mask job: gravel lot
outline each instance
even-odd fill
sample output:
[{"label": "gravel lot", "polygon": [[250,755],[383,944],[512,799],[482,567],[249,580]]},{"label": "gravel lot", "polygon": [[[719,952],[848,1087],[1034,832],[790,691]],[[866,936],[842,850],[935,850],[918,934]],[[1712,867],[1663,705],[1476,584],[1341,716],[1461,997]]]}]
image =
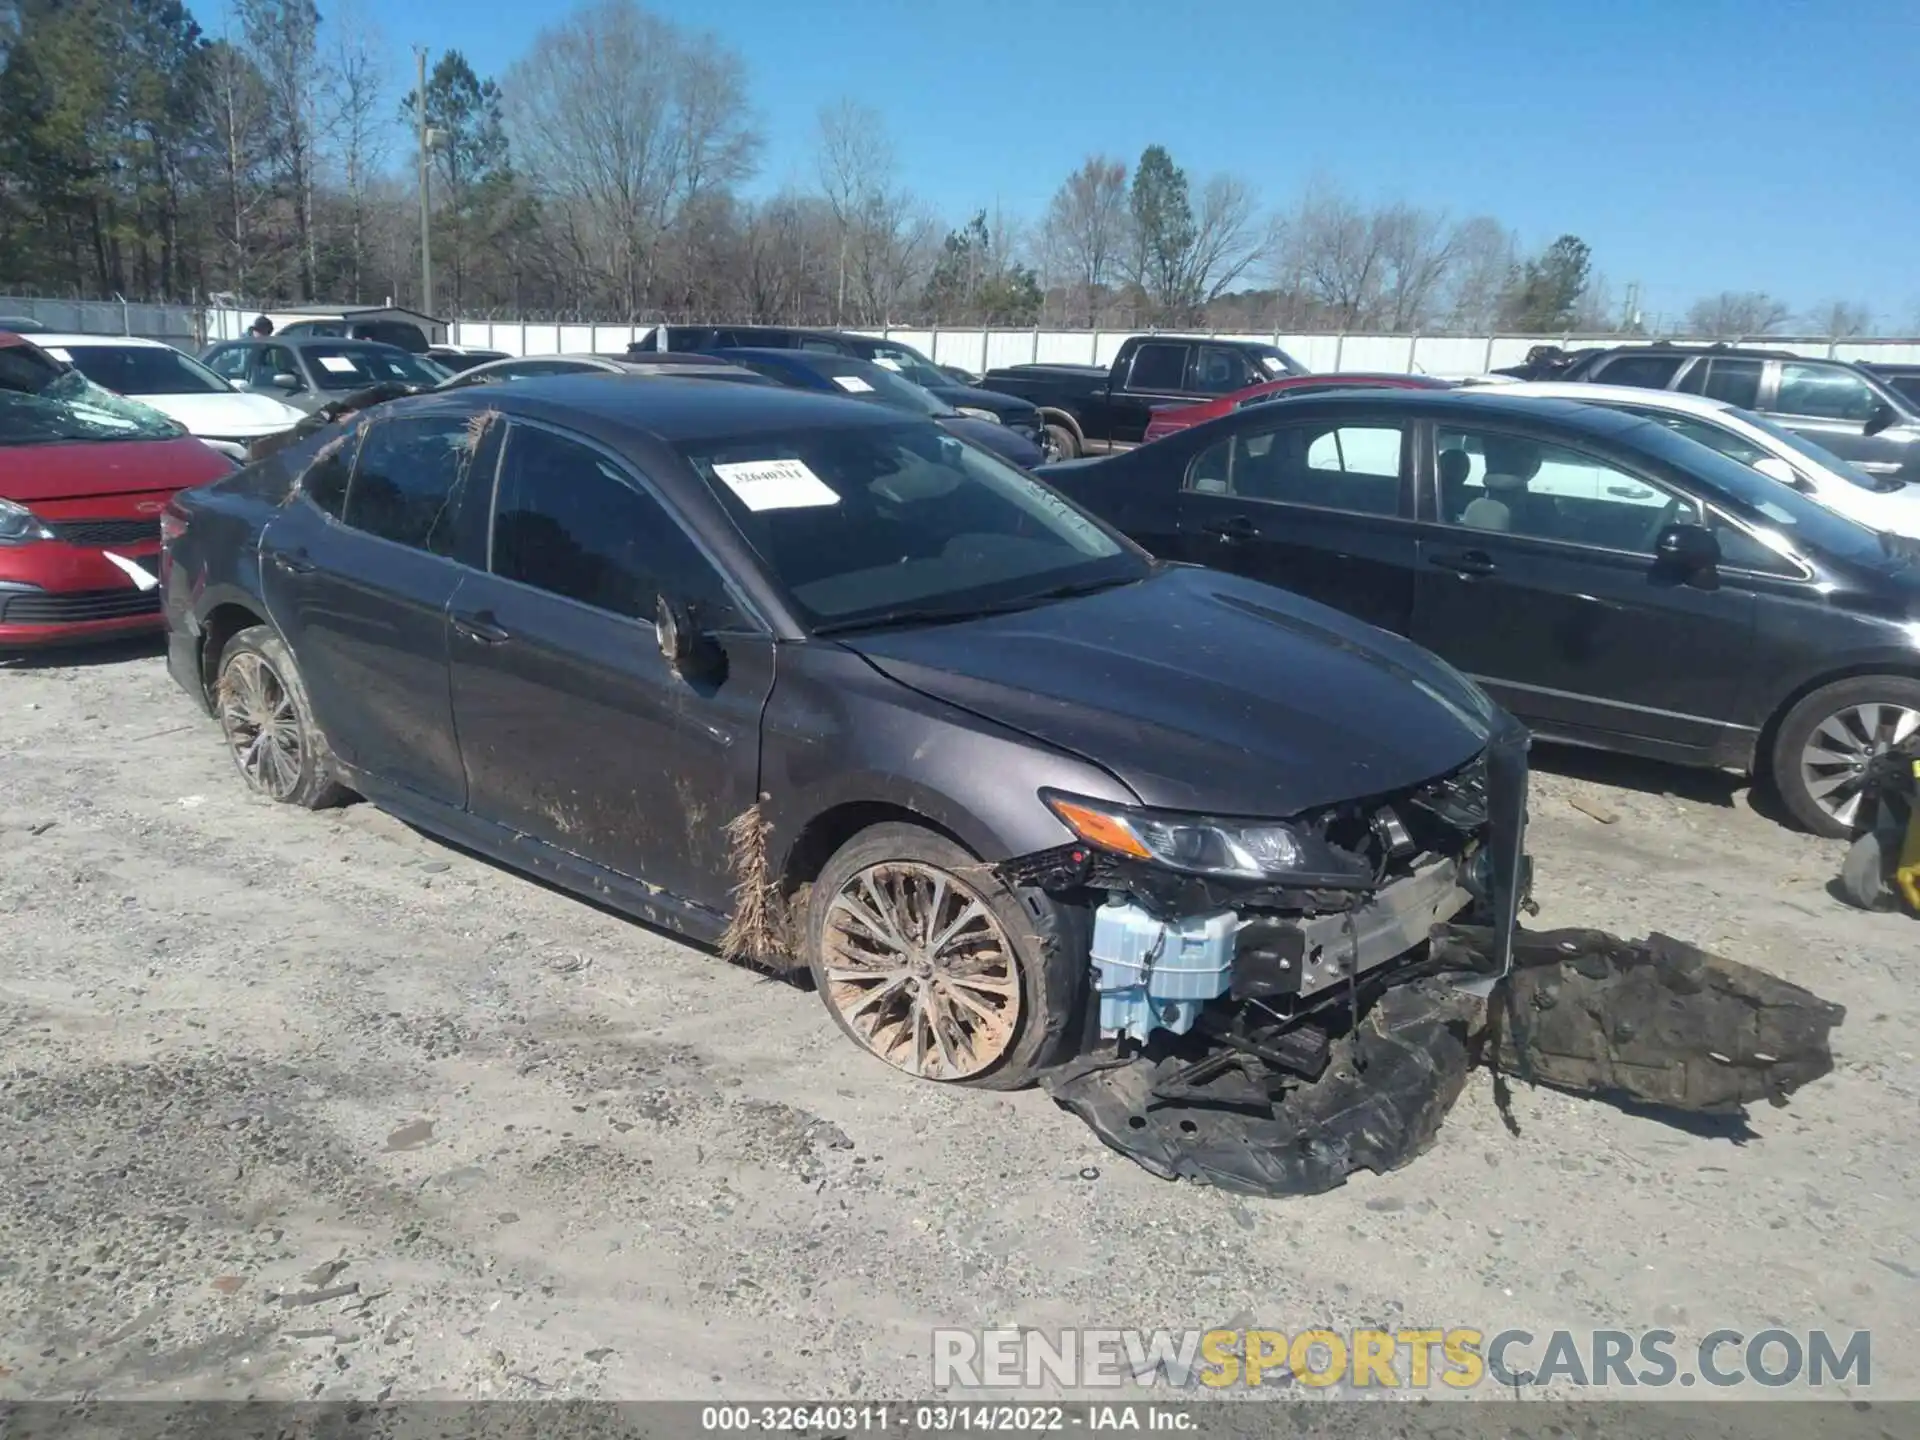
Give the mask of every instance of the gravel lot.
[{"label": "gravel lot", "polygon": [[426,838],[365,805],[312,816],[248,799],[208,723],[143,646],[0,670],[0,1331],[0,1396],[924,1397],[934,1325],[1273,1326],[1673,1327],[1685,1341],[1718,1327],[1873,1330],[1873,1399],[1920,1398],[1920,1084],[1915,921],[1849,912],[1826,893],[1841,849],[1779,829],[1725,779],[1554,751],[1540,754],[1534,806],[1541,925],[1664,931],[1788,975],[1849,1008],[1833,1074],[1737,1137],[1709,1126],[1695,1134],[1603,1104],[1519,1089],[1511,1138],[1478,1076],[1427,1156],[1311,1201],[1258,1202],[1150,1178],[1037,1092],[997,1096],[945,1091],[888,1072],[841,1039],[813,996],[747,972]]}]

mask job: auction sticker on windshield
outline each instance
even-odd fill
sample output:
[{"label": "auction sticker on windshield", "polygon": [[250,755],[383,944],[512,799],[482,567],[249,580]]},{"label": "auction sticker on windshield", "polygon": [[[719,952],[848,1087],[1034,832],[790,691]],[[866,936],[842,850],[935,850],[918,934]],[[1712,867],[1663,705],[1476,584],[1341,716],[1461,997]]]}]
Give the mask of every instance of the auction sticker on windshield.
[{"label": "auction sticker on windshield", "polygon": [[837,385],[850,393],[867,393],[872,391],[872,385],[863,378],[855,375],[838,375],[833,377]]},{"label": "auction sticker on windshield", "polygon": [[348,358],[336,356],[319,356],[318,363],[325,369],[334,373],[352,373],[355,368],[354,362]]},{"label": "auction sticker on windshield", "polygon": [[717,463],[712,466],[713,471],[752,512],[837,505],[842,497],[821,480],[805,463],[797,459],[776,459],[756,462]]},{"label": "auction sticker on windshield", "polygon": [[896,372],[900,372],[902,367],[899,361],[888,357],[875,357],[873,363],[883,368]]}]

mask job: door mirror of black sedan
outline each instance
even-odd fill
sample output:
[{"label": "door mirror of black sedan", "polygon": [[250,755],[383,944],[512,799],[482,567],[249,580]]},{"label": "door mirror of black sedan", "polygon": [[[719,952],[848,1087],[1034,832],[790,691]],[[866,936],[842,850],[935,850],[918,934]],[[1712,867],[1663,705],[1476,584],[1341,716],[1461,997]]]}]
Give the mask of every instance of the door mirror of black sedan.
[{"label": "door mirror of black sedan", "polygon": [[1718,539],[1709,528],[1698,524],[1678,523],[1666,526],[1658,534],[1655,545],[1656,565],[1689,577],[1714,569],[1722,559]]},{"label": "door mirror of black sedan", "polygon": [[1867,420],[1863,432],[1865,436],[1877,435],[1895,424],[1899,417],[1892,405],[1883,400],[1877,402]]},{"label": "door mirror of black sedan", "polygon": [[657,643],[663,656],[677,671],[694,655],[696,635],[690,611],[684,602],[663,594],[658,597],[655,625]]}]

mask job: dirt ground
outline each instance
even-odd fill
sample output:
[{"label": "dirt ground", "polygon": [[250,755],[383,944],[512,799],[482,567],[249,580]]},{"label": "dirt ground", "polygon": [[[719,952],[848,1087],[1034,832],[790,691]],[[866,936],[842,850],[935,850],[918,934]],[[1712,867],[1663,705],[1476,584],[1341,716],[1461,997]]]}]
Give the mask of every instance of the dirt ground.
[{"label": "dirt ground", "polygon": [[432,841],[365,805],[310,816],[247,798],[214,732],[145,647],[0,671],[0,1397],[925,1397],[933,1326],[1272,1327],[1625,1327],[1872,1330],[1874,1399],[1920,1398],[1920,1080],[1915,921],[1848,911],[1826,892],[1841,851],[1757,816],[1729,779],[1557,752],[1540,753],[1534,803],[1540,925],[1663,931],[1782,973],[1847,1006],[1834,1074],[1750,1125],[1685,1130],[1605,1104],[1519,1088],[1512,1138],[1477,1076],[1430,1152],[1400,1171],[1309,1200],[1263,1203],[1152,1179],[1036,1091],[998,1096],[944,1090],[894,1074],[841,1039],[816,1000]]}]

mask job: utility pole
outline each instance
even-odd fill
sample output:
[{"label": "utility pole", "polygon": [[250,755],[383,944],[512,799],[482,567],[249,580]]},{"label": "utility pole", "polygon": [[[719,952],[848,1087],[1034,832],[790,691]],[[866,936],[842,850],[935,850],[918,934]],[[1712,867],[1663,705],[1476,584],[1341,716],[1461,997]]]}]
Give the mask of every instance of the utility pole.
[{"label": "utility pole", "polygon": [[417,64],[416,115],[417,120],[422,281],[422,312],[428,315],[433,314],[429,192],[429,137],[426,102],[426,48],[417,44],[414,48]]}]

